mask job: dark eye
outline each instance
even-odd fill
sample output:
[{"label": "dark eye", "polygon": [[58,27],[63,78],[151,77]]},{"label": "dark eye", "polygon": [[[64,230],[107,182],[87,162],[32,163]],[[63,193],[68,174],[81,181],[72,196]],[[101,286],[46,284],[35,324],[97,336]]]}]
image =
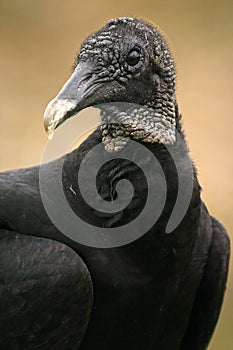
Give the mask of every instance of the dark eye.
[{"label": "dark eye", "polygon": [[137,65],[140,59],[140,52],[136,50],[132,50],[128,55],[126,61],[128,65],[133,66]]}]

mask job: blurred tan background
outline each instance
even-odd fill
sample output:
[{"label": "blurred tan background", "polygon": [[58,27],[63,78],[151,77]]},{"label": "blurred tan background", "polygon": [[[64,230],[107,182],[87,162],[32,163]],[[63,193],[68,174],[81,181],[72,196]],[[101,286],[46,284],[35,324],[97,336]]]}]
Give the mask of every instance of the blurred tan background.
[{"label": "blurred tan background", "polygon": [[[177,66],[178,76],[177,94],[180,110],[183,115],[186,133],[192,156],[198,168],[200,181],[203,188],[203,197],[211,213],[223,222],[232,238],[233,230],[233,159],[232,154],[233,148],[232,125],[233,98],[232,94],[233,78],[232,70],[233,56],[233,2],[229,0],[216,1],[204,0],[189,1],[181,0],[128,0],[97,0],[92,2],[88,0],[80,2],[76,0],[0,0],[0,31],[1,43],[0,66],[0,170],[29,166],[40,162],[42,152],[47,139],[43,129],[42,119],[44,110],[49,100],[53,98],[70,74],[75,55],[83,39],[91,32],[102,26],[104,22],[110,18],[121,16],[135,16],[150,20],[159,25],[169,40]],[[210,350],[233,350],[233,279],[230,272],[227,292],[220,320],[210,346]]]}]

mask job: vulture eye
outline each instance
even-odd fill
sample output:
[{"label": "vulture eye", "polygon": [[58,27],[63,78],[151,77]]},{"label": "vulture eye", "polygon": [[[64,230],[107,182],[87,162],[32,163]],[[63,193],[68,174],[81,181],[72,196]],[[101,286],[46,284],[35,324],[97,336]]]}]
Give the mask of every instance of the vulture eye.
[{"label": "vulture eye", "polygon": [[138,61],[139,62],[141,55],[140,57],[140,52],[134,49],[135,50],[130,51],[130,52],[127,57],[126,61],[128,65],[133,66],[137,65]]}]

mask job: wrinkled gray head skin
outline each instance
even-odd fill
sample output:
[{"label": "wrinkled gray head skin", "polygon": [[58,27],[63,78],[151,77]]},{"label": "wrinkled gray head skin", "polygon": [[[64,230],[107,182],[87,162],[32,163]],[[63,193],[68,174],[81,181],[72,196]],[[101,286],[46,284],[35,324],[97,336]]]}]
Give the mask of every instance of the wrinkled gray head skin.
[{"label": "wrinkled gray head skin", "polygon": [[[73,75],[58,95],[55,102],[59,99],[66,99],[68,108],[64,107],[64,103],[59,102],[59,109],[53,102],[49,107],[49,117],[44,117],[47,130],[52,119],[57,119],[55,127],[78,111],[89,106],[99,105],[102,117],[102,129],[103,141],[107,150],[112,151],[122,148],[128,138],[153,143],[160,142],[170,144],[175,142],[176,119],[175,114],[175,70],[173,61],[167,45],[159,30],[140,20],[131,18],[119,18],[110,21],[100,30],[88,37],[82,45],[75,64]],[[57,113],[58,108],[61,114]]]}]

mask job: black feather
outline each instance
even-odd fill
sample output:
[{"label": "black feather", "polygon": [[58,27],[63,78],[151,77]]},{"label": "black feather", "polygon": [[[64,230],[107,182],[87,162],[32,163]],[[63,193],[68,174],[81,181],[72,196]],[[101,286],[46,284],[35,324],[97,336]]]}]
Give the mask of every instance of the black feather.
[{"label": "black feather", "polygon": [[[153,140],[140,139],[136,129],[131,132],[136,143],[144,145],[159,162],[165,175],[167,186],[167,194],[164,208],[158,220],[142,237],[127,245],[107,249],[88,247],[73,240],[58,230],[49,217],[43,205],[39,181],[40,167],[10,171],[0,174],[0,242],[1,248],[0,271],[0,349],[66,349],[99,350],[132,349],[137,350],[206,349],[219,315],[226,284],[229,256],[229,242],[226,231],[215,219],[210,216],[200,198],[200,189],[194,165],[192,178],[190,179],[188,150],[181,149],[177,140],[171,146],[177,156],[175,163],[166,146]],[[140,104],[149,107],[169,120],[175,120],[177,130],[185,143],[175,96],[175,70],[167,45],[158,30],[138,20],[124,18],[111,21],[100,31],[88,38],[81,48],[77,63],[96,61],[96,52],[100,52],[94,75],[108,78],[100,82],[98,91],[94,91],[74,111],[99,103],[120,101]],[[97,130],[76,150],[62,158],[42,166],[47,180],[46,185],[48,189],[56,192],[56,178],[59,166],[64,161],[62,179],[65,196],[72,210],[83,220],[96,227],[119,227],[132,221],[142,211],[147,199],[147,183],[150,179],[156,188],[161,176],[151,170],[146,178],[139,166],[128,160],[117,158],[107,163],[98,171],[97,188],[101,197],[110,202],[117,198],[116,184],[123,179],[130,180],[135,190],[132,201],[126,208],[113,214],[100,212],[85,203],[77,183],[78,172],[85,155],[97,145],[103,143],[102,153],[108,155],[108,142],[114,142],[115,133],[127,133],[132,124],[122,129],[108,125]],[[184,183],[192,182],[193,190],[188,209],[182,221],[169,235],[165,233],[167,223],[176,202],[179,183],[177,171],[177,163],[183,169],[182,176]],[[138,68],[130,68],[126,75],[120,68],[128,49],[132,49],[132,43],[139,49],[142,44],[145,50]],[[109,130],[108,139],[103,138],[104,130]],[[55,200],[52,204],[55,210],[60,211]],[[150,164],[150,157],[140,161]],[[58,215],[67,220],[62,210]],[[150,207],[150,216],[157,208]],[[159,120],[153,119],[156,127]],[[92,79],[90,73],[85,79]],[[88,173],[86,186],[88,190]]]}]

